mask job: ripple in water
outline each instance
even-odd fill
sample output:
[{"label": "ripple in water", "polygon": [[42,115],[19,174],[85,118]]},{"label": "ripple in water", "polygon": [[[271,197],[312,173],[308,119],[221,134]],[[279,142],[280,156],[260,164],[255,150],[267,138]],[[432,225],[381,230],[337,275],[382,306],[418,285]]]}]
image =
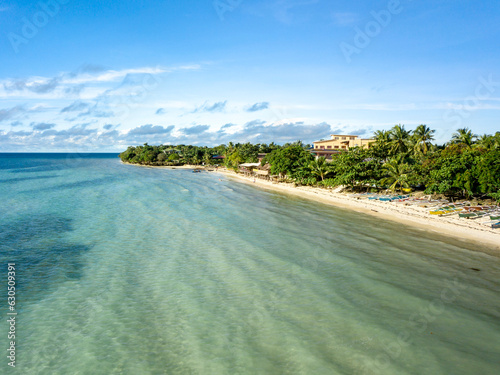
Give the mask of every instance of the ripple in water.
[{"label": "ripple in water", "polygon": [[[500,316],[499,288],[500,263],[498,259],[473,250],[469,245],[412,228],[227,181],[215,174],[139,168],[120,164],[116,159],[83,159],[72,169],[66,159],[35,160],[33,166],[45,165],[32,172],[34,179],[13,179],[2,192],[1,263],[15,261],[19,268],[19,329],[17,357],[19,371],[24,374],[434,374],[499,374]],[[15,159],[8,159],[8,167],[0,165],[0,179],[12,179],[18,169]],[[35,179],[38,193],[27,193]],[[29,168],[29,159],[21,160],[22,168]]]}]

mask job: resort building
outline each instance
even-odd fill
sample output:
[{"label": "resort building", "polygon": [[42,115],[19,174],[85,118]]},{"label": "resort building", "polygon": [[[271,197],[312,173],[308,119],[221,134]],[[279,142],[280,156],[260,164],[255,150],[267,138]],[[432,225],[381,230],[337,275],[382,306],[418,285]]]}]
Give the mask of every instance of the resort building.
[{"label": "resort building", "polygon": [[330,140],[325,140],[313,142],[313,147],[310,152],[317,157],[316,158],[323,156],[328,160],[332,158],[332,155],[344,151],[348,151],[349,148],[356,147],[369,148],[371,144],[376,141],[373,139],[362,139],[355,135],[341,135],[336,134],[332,135]]}]

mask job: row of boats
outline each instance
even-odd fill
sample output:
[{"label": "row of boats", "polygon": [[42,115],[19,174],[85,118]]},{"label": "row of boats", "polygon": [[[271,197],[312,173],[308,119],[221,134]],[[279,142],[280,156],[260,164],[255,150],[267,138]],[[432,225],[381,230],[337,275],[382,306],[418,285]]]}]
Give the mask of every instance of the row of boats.
[{"label": "row of boats", "polygon": [[463,203],[446,204],[432,209],[429,213],[432,215],[445,216],[458,214],[458,218],[472,219],[485,218],[490,220],[481,223],[491,226],[493,228],[500,228],[500,210],[498,206],[471,206],[469,202],[461,202]]},{"label": "row of boats", "polygon": [[376,200],[384,202],[391,202],[396,204],[413,205],[426,208],[430,208],[429,215],[445,216],[458,215],[459,218],[470,219],[476,219],[483,218],[487,220],[480,223],[496,228],[500,228],[500,208],[497,206],[477,205],[473,206],[470,202],[452,203],[445,199],[434,199],[429,195],[418,198],[407,195],[395,195],[368,193],[360,193],[356,194],[351,194],[350,197],[354,197],[360,199]]}]

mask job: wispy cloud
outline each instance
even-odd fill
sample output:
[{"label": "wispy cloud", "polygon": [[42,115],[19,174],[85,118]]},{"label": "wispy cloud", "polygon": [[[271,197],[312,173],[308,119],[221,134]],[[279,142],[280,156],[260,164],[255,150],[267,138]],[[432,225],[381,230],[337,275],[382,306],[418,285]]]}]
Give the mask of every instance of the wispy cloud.
[{"label": "wispy cloud", "polygon": [[248,112],[254,112],[264,110],[269,108],[269,102],[259,102],[261,103],[256,103],[247,109]]},{"label": "wispy cloud", "polygon": [[209,105],[207,101],[201,106],[196,108],[192,113],[209,112],[221,112],[225,109],[227,102],[228,101],[223,101],[225,102],[217,102],[211,105]]},{"label": "wispy cloud", "polygon": [[75,101],[70,105],[66,107],[61,110],[61,113],[70,112],[75,112],[82,111],[89,108],[90,106],[90,104],[83,102],[79,101]]},{"label": "wispy cloud", "polygon": [[8,92],[17,91],[22,91],[27,90],[39,94],[43,94],[51,92],[55,90],[58,86],[60,82],[60,79],[56,77],[57,78],[46,79],[42,78],[28,79],[24,79],[12,80],[8,81],[3,84],[4,89]]},{"label": "wispy cloud", "polygon": [[0,122],[11,119],[12,118],[21,114],[25,113],[25,109],[24,106],[19,105],[8,109],[4,109],[0,110]]},{"label": "wispy cloud", "polygon": [[127,135],[144,135],[161,134],[165,134],[169,133],[174,129],[173,125],[166,127],[166,128],[162,126],[155,126],[151,124],[147,124],[149,125],[144,125],[130,130]]},{"label": "wispy cloud", "polygon": [[31,123],[31,125],[30,126],[35,130],[41,131],[51,129],[55,127],[56,125],[52,123]]},{"label": "wispy cloud", "polygon": [[187,127],[189,128],[184,128],[180,129],[181,132],[186,135],[198,135],[207,131],[210,127],[207,125],[196,125],[198,126]]},{"label": "wispy cloud", "polygon": [[118,81],[122,79],[128,75],[135,74],[149,74],[154,75],[168,72],[169,70],[167,68],[155,67],[144,67],[142,68],[129,69],[117,70],[111,70],[101,71],[96,73],[92,72],[87,72],[78,75],[74,77],[70,77],[66,78],[63,82],[67,84],[75,84],[103,82],[109,82]]},{"label": "wispy cloud", "polygon": [[130,85],[132,84],[146,86],[150,84],[150,78],[158,75],[185,70],[198,70],[202,66],[193,64],[173,67],[146,67],[117,70],[107,69],[101,66],[95,65],[86,65],[73,72],[63,72],[54,77],[44,77],[38,76],[19,79],[14,79],[10,78],[0,81],[0,86],[4,89],[0,91],[0,97],[20,96],[27,99],[31,98],[30,93],[40,95],[54,93],[55,98],[63,98],[69,95],[78,95],[86,88],[90,86],[101,87],[100,91],[101,93],[113,83],[119,82],[123,85]]}]

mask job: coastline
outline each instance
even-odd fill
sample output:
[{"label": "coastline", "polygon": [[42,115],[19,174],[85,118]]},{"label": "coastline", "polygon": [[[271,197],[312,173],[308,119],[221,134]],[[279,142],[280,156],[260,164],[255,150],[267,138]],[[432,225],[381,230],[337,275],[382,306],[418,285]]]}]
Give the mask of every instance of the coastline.
[{"label": "coastline", "polygon": [[[491,229],[475,220],[459,219],[456,215],[444,217],[430,216],[428,208],[384,202],[373,200],[354,198],[342,193],[336,193],[330,190],[306,186],[296,187],[291,183],[278,183],[256,178],[243,176],[220,166],[215,173],[219,173],[238,182],[244,183],[261,188],[295,196],[324,204],[351,210],[414,227],[419,229],[453,238],[459,241],[465,241],[472,245],[482,245],[474,250],[494,256],[500,257],[500,230]],[[192,165],[174,166],[150,166],[121,162],[124,164],[149,168],[178,169],[192,169],[205,167]]]},{"label": "coastline", "polygon": [[121,163],[125,165],[137,166],[140,167],[158,169],[204,169],[204,167],[203,166],[195,165],[190,165],[170,166],[155,166],[138,164],[126,162],[120,160]]},{"label": "coastline", "polygon": [[248,177],[220,168],[218,172],[236,181],[252,185],[257,187],[275,191],[315,201],[321,203],[355,211],[418,228],[427,231],[432,232],[476,245],[483,245],[474,250],[495,256],[500,256],[500,231],[488,227],[475,220],[459,219],[456,215],[444,217],[430,216],[428,208],[419,207],[365,199],[354,198],[342,193],[336,193],[330,190],[306,186],[296,187],[291,183],[276,183],[256,178]]}]

